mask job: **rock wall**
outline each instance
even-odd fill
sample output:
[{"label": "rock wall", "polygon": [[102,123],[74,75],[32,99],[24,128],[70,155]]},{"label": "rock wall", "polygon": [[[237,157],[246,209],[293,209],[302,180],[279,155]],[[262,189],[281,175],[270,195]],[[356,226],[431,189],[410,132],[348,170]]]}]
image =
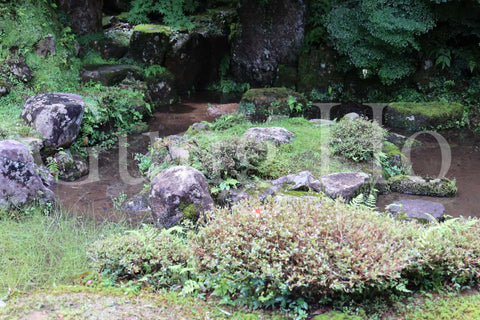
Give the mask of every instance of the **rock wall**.
[{"label": "rock wall", "polygon": [[261,3],[257,0],[244,0],[239,9],[240,25],[237,38],[233,46],[232,63],[232,70],[237,81],[250,83],[254,86],[271,86],[275,80],[280,65],[296,65],[298,60],[298,51],[304,40],[304,34],[305,6],[302,0],[278,0]]}]

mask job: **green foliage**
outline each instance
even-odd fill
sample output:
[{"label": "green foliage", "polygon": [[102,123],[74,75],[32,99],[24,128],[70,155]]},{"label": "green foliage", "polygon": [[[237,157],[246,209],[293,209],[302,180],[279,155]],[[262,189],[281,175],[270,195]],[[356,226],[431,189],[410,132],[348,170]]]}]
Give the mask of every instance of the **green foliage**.
[{"label": "green foliage", "polygon": [[114,138],[113,134],[120,131],[127,131],[142,121],[144,114],[148,114],[151,112],[149,104],[145,102],[143,93],[139,91],[134,91],[117,87],[105,87],[98,83],[93,83],[85,88],[84,97],[86,104],[81,130],[77,140],[78,146],[89,146],[101,143],[111,143]]},{"label": "green foliage", "polygon": [[191,151],[191,155],[195,167],[204,173],[209,182],[215,185],[218,185],[220,189],[226,189],[237,185],[239,181],[244,180],[247,176],[251,176],[257,174],[262,164],[266,159],[268,151],[268,145],[261,141],[257,141],[250,139],[246,139],[236,136],[214,142],[205,148],[197,143],[195,147]]},{"label": "green foliage", "polygon": [[195,9],[197,5],[196,1],[192,0],[177,0],[165,1],[143,0],[133,0],[131,3],[131,9],[129,13],[129,20],[137,24],[150,22],[149,15],[152,14],[161,14],[164,23],[175,29],[185,27],[192,30],[194,26],[190,19],[185,15],[188,13],[192,13]]},{"label": "green foliage", "polygon": [[167,71],[165,67],[158,65],[153,65],[149,66],[144,69],[144,73],[146,78],[156,78],[166,73]]},{"label": "green foliage", "polygon": [[237,112],[233,112],[235,113],[225,114],[216,119],[215,122],[209,125],[209,128],[214,131],[220,131],[228,129],[238,125],[245,124],[247,123],[247,121],[244,114]]},{"label": "green foliage", "polygon": [[348,57],[351,65],[358,69],[365,69],[369,72],[378,75],[383,83],[390,84],[411,74],[415,69],[415,61],[412,54],[420,49],[417,37],[428,32],[435,26],[433,15],[424,1],[412,0],[402,2],[387,0],[378,1],[368,0],[357,0],[355,1],[335,1],[333,8],[328,14],[326,25],[330,36],[338,52]]},{"label": "green foliage", "polygon": [[381,127],[376,121],[371,121],[361,118],[357,120],[342,119],[336,126],[334,126],[331,130],[330,148],[333,153],[358,162],[373,159],[374,155],[382,150],[382,143],[386,135],[386,130]]},{"label": "green foliage", "polygon": [[157,288],[168,287],[188,279],[189,272],[193,270],[188,264],[192,254],[191,249],[186,246],[183,238],[178,233],[182,231],[179,226],[168,230],[160,230],[151,226],[145,225],[141,229],[129,231],[124,234],[116,234],[107,239],[98,241],[88,248],[87,254],[91,261],[91,266],[98,271],[113,277],[113,280],[122,279],[130,280],[135,279]]}]

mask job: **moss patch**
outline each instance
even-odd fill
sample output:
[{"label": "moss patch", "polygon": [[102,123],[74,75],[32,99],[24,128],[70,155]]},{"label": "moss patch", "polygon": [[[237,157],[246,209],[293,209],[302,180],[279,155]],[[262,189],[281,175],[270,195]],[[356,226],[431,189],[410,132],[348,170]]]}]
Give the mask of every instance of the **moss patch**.
[{"label": "moss patch", "polygon": [[442,129],[454,127],[457,122],[461,121],[464,109],[464,106],[458,103],[429,102],[425,103],[399,102],[389,104],[385,117],[388,125],[393,128],[398,128],[415,131],[416,130],[441,128]]},{"label": "moss patch", "polygon": [[197,204],[191,203],[186,203],[182,202],[180,205],[180,209],[182,213],[183,218],[186,219],[190,220],[194,222],[198,219],[199,213],[199,209]]},{"label": "moss patch", "polygon": [[350,315],[337,311],[330,311],[332,312],[325,313],[314,317],[313,320],[361,320],[362,318],[355,316]]},{"label": "moss patch", "polygon": [[133,31],[135,32],[152,33],[161,33],[166,35],[169,36],[172,34],[172,30],[167,26],[163,25],[147,24],[142,24],[135,26],[135,27]]}]

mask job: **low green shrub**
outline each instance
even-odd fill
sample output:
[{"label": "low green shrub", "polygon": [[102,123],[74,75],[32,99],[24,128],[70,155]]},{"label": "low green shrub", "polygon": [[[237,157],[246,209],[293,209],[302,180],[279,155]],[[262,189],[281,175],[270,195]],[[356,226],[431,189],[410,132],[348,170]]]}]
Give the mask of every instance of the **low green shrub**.
[{"label": "low green shrub", "polygon": [[330,148],[332,153],[358,162],[372,159],[374,155],[382,150],[382,143],[386,136],[386,130],[382,128],[378,122],[361,118],[357,120],[342,119],[336,126],[334,126],[331,130]]},{"label": "low green shrub", "polygon": [[323,199],[320,205],[303,201],[282,203],[272,201],[262,204],[254,202],[237,206],[230,211],[226,209],[215,209],[210,216],[212,220],[198,235],[194,244],[200,272],[215,274],[218,279],[215,286],[218,290],[226,280],[230,288],[228,293],[232,299],[239,298],[265,306],[282,303],[282,299],[292,299],[303,298],[311,301],[329,295],[335,295],[347,293],[359,293],[374,289],[393,289],[401,283],[401,273],[418,254],[414,248],[414,228],[406,226],[401,222],[363,207],[353,207],[340,202]]},{"label": "low green shrub", "polygon": [[184,239],[175,232],[181,231],[179,227],[166,230],[159,230],[151,226],[145,225],[142,229],[129,231],[123,234],[117,234],[103,240],[98,241],[88,248],[87,255],[91,261],[91,265],[96,271],[101,272],[113,277],[113,280],[130,280],[134,279],[143,281],[157,288],[173,285],[178,283],[182,277],[187,277],[189,269],[187,264],[191,258],[192,253],[189,247],[185,245]]},{"label": "low green shrub", "polygon": [[266,160],[268,152],[268,145],[264,142],[251,139],[246,139],[237,136],[233,136],[212,143],[205,148],[196,143],[191,150],[191,157],[193,160],[193,165],[203,172],[210,183],[219,184],[224,180],[230,178],[234,178],[238,180],[257,174],[263,162]]},{"label": "low green shrub", "polygon": [[446,286],[460,287],[480,282],[480,222],[476,219],[451,218],[444,223],[433,222],[426,225],[398,220],[362,206],[357,207],[323,197],[315,201],[298,201],[278,202],[268,199],[263,204],[257,201],[243,202],[229,208],[216,208],[208,214],[209,222],[196,232],[190,232],[181,236],[174,231],[159,230],[149,227],[123,235],[117,235],[98,242],[89,248],[89,255],[96,270],[112,275],[114,279],[140,281],[155,288],[172,286],[188,293],[212,294],[220,297],[222,303],[249,305],[255,307],[279,307],[304,315],[309,303],[349,303],[377,297],[409,293],[413,290],[436,289]]}]

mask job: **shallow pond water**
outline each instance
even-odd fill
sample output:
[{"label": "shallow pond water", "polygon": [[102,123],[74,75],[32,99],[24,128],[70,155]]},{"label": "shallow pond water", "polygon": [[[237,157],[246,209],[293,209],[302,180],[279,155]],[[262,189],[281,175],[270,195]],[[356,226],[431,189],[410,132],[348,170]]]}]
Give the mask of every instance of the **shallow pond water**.
[{"label": "shallow pond water", "polygon": [[415,138],[423,143],[421,146],[412,148],[410,158],[415,175],[437,177],[442,169],[442,164],[448,164],[448,157],[451,156],[451,161],[449,166],[444,168],[449,171],[446,171],[446,177],[452,179],[456,179],[458,190],[458,196],[450,198],[414,196],[395,193],[379,196],[377,205],[380,210],[384,210],[385,206],[397,200],[404,199],[420,199],[439,202],[445,206],[446,214],[453,216],[469,216],[480,217],[480,137],[475,137],[471,133],[464,131],[450,131],[439,133],[446,141],[450,150],[448,155],[448,148],[444,148],[445,152],[442,156],[442,149],[438,141],[434,136],[427,134],[420,134]]}]

